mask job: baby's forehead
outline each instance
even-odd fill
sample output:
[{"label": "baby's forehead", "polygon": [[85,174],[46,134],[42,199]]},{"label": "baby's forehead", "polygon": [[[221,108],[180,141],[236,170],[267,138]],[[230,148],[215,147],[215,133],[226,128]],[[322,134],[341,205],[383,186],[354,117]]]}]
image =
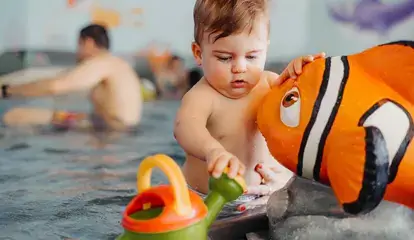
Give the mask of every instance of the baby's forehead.
[{"label": "baby's forehead", "polygon": [[224,32],[218,32],[214,33],[208,32],[204,32],[202,36],[202,45],[207,45],[211,47],[217,47],[238,48],[242,47],[246,48],[250,48],[255,47],[262,48],[267,45],[268,39],[268,32],[265,26],[256,25],[251,28],[246,28],[239,32],[231,33],[230,35],[221,37],[217,39],[217,36],[219,36]]},{"label": "baby's forehead", "polygon": [[214,35],[212,38],[207,32],[203,38],[202,45],[207,48],[214,50],[223,50],[233,52],[246,51],[244,52],[255,51],[261,49],[265,49],[267,45],[268,39],[266,34],[254,34],[254,32],[249,33],[238,33],[234,34],[218,39],[214,42]]}]

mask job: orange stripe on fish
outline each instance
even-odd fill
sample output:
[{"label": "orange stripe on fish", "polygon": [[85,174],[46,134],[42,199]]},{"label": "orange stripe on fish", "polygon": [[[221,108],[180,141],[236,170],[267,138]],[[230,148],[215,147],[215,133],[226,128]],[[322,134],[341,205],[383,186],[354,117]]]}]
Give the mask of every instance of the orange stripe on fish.
[{"label": "orange stripe on fish", "polygon": [[331,186],[345,211],[354,214],[368,212],[375,208],[383,199],[403,204],[414,209],[414,148],[411,143],[414,131],[413,117],[414,111],[414,89],[411,84],[414,79],[414,41],[400,41],[376,46],[357,54],[319,59],[305,66],[302,73],[297,80],[290,79],[279,87],[271,90],[264,99],[257,116],[259,128],[265,138],[270,151],[279,162],[302,177],[315,180]]}]

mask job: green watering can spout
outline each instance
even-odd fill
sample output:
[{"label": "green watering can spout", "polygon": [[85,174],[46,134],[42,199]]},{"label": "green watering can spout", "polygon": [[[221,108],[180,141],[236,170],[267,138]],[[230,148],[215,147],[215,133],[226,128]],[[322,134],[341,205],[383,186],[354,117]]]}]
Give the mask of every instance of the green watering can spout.
[{"label": "green watering can spout", "polygon": [[231,180],[227,175],[227,168],[225,173],[221,175],[218,179],[210,177],[209,182],[209,187],[210,191],[206,198],[204,202],[207,206],[208,212],[206,220],[209,228],[211,226],[226,203],[236,200],[240,196],[241,196],[246,189],[246,185],[244,180],[240,175]]}]

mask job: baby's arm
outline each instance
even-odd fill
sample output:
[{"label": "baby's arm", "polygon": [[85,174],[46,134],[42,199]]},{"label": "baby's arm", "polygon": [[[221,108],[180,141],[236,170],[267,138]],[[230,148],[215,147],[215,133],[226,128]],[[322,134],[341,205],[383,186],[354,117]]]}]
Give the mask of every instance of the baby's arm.
[{"label": "baby's arm", "polygon": [[175,122],[174,131],[174,135],[177,141],[186,153],[196,157],[202,160],[206,161],[206,157],[209,152],[214,149],[223,149],[223,146],[214,138],[211,135],[206,127],[209,118],[212,112],[213,95],[208,86],[202,84],[198,84],[185,94],[182,100],[180,108],[178,110]]}]

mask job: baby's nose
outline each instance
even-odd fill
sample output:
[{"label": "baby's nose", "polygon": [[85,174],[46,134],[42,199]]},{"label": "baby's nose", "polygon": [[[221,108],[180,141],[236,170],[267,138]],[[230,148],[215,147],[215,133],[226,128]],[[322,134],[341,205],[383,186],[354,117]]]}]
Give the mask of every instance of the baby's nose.
[{"label": "baby's nose", "polygon": [[245,61],[241,60],[238,60],[237,62],[236,60],[232,67],[232,72],[235,73],[242,73],[246,72],[247,68]]}]

